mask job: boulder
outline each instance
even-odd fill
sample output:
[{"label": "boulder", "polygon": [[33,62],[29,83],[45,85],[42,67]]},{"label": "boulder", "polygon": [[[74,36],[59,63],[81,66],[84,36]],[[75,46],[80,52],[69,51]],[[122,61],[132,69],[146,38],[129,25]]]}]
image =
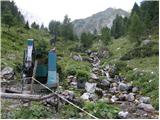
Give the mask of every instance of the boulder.
[{"label": "boulder", "polygon": [[103,90],[100,88],[96,88],[95,93],[101,98],[103,95]]},{"label": "boulder", "polygon": [[129,93],[127,98],[129,102],[131,102],[135,100],[134,94],[133,93]]},{"label": "boulder", "polygon": [[129,113],[126,111],[127,112],[121,111],[118,113],[118,117],[122,119],[126,119]]},{"label": "boulder", "polygon": [[91,93],[83,93],[83,95],[79,98],[82,98],[84,100],[89,100],[90,94]]},{"label": "boulder", "polygon": [[77,88],[80,89],[84,89],[85,87],[85,81],[81,82],[83,81],[78,81],[77,84]]},{"label": "boulder", "polygon": [[113,94],[117,92],[117,87],[114,87],[109,89],[110,93],[114,93]]},{"label": "boulder", "polygon": [[72,56],[73,60],[78,61],[82,61],[82,57],[79,55],[73,55],[73,58]]},{"label": "boulder", "polygon": [[128,95],[126,94],[120,94],[119,96],[119,100],[122,101],[126,101],[128,99]]},{"label": "boulder", "polygon": [[92,75],[90,75],[92,79],[97,80],[99,79],[96,74],[92,73],[90,74]]},{"label": "boulder", "polygon": [[97,87],[102,89],[105,90],[109,88],[110,86],[110,82],[107,80],[106,79],[102,80],[99,84],[98,82]]},{"label": "boulder", "polygon": [[85,90],[89,93],[94,93],[96,89],[96,83],[90,83],[86,82],[85,85]]},{"label": "boulder", "polygon": [[142,109],[148,112],[153,112],[154,110],[153,106],[150,104],[140,103],[137,107],[137,108]]},{"label": "boulder", "polygon": [[141,44],[142,46],[147,45],[151,45],[152,44],[152,40],[145,39],[147,40],[143,40]]},{"label": "boulder", "polygon": [[98,96],[96,94],[92,93],[91,95],[90,93],[89,99],[90,101],[94,101],[98,100]]},{"label": "boulder", "polygon": [[132,92],[136,93],[138,90],[138,88],[137,87],[133,87],[132,90]]},{"label": "boulder", "polygon": [[14,78],[14,74],[15,74],[13,70],[13,68],[9,67],[5,67],[1,72],[1,77],[7,80],[13,79]]},{"label": "boulder", "polygon": [[118,98],[114,95],[113,97],[112,95],[111,102],[115,103],[114,102],[118,100]]},{"label": "boulder", "polygon": [[150,97],[142,97],[138,100],[142,103],[150,104]]},{"label": "boulder", "polygon": [[120,91],[124,91],[128,90],[128,85],[124,83],[121,82],[118,87],[118,88]]},{"label": "boulder", "polygon": [[75,93],[72,91],[66,90],[62,93],[62,97],[63,95],[66,99],[73,100],[75,97]]},{"label": "boulder", "polygon": [[75,88],[77,88],[77,82],[72,82],[69,84]]}]

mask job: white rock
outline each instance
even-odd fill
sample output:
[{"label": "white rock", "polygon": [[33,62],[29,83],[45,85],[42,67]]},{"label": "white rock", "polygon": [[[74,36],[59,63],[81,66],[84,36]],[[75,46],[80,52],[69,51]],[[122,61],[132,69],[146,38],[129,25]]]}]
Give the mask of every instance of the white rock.
[{"label": "white rock", "polygon": [[84,100],[88,100],[90,96],[90,93],[85,93],[79,98],[82,98]]},{"label": "white rock", "polygon": [[118,100],[118,98],[114,95],[113,97],[112,95],[111,102],[115,103],[114,102]]},{"label": "white rock", "polygon": [[91,73],[91,78],[97,80],[99,78],[95,75],[97,74]]},{"label": "white rock", "polygon": [[119,118],[123,118],[124,119],[125,117],[126,119],[129,113],[126,111],[127,112],[121,111],[118,113]]},{"label": "white rock", "polygon": [[96,89],[96,83],[90,83],[86,82],[85,85],[85,90],[89,93],[94,93]]}]

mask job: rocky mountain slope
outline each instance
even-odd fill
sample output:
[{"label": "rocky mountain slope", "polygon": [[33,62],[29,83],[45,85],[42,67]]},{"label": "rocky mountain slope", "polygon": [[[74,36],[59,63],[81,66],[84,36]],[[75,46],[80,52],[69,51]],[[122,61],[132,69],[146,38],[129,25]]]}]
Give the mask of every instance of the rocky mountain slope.
[{"label": "rocky mountain slope", "polygon": [[106,8],[106,10],[95,14],[91,16],[84,19],[79,19],[72,22],[73,24],[74,29],[75,33],[79,36],[82,32],[89,32],[93,33],[95,30],[96,29],[98,33],[101,29],[102,28],[106,26],[110,28],[111,28],[113,20],[114,20],[117,14],[122,16],[123,17],[128,17],[129,15],[129,13],[121,9],[108,8],[107,10]]}]

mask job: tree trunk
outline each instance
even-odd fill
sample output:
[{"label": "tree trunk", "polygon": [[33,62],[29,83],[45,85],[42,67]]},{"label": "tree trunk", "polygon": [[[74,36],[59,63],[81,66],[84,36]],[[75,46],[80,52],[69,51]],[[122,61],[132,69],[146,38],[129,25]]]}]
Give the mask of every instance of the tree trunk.
[{"label": "tree trunk", "polygon": [[2,93],[1,91],[0,96],[1,94],[1,98],[6,99],[24,99],[34,101],[38,101],[50,98],[54,96],[56,95],[54,93],[47,95],[43,96],[39,95],[33,95],[27,94],[23,94],[9,93]]}]

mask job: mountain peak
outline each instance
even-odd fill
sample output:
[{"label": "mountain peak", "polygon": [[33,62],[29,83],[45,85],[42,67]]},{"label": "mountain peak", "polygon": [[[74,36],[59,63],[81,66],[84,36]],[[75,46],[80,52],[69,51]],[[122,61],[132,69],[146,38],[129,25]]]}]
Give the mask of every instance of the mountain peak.
[{"label": "mountain peak", "polygon": [[92,32],[96,29],[99,33],[102,28],[107,26],[107,27],[111,28],[113,20],[115,19],[117,14],[119,15],[128,17],[129,15],[129,13],[121,9],[117,9],[109,7],[110,8],[108,8],[105,10],[92,15],[93,16],[86,17],[88,18],[75,20],[71,23],[73,23],[73,27],[75,32],[78,36],[80,36],[82,32],[89,32],[94,33]]}]

